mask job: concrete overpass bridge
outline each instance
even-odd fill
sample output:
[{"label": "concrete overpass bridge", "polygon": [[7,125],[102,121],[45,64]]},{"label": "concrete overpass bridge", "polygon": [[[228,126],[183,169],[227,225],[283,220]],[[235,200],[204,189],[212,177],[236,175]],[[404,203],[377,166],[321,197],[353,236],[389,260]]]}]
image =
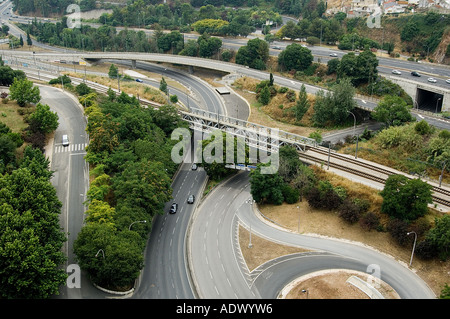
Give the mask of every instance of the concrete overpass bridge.
[{"label": "concrete overpass bridge", "polygon": [[[190,72],[196,67],[220,71],[226,73],[235,74],[239,76],[246,76],[262,80],[268,80],[269,76],[268,72],[254,69],[237,64],[221,61],[204,58],[191,57],[176,55],[151,53],[129,52],[80,52],[72,53],[50,52],[40,52],[14,51],[15,57],[30,57],[49,62],[64,61],[71,64],[70,60],[77,63],[83,60],[91,61],[102,60],[122,60],[131,61],[132,67],[136,68],[136,61],[150,62],[155,63],[167,63],[183,65],[187,66]],[[280,76],[274,75],[274,80],[277,85],[284,86],[298,90],[301,88],[302,82]],[[378,104],[375,102],[366,101],[361,98],[355,98],[359,108],[371,111]],[[308,84],[304,84],[307,92],[311,94],[316,94],[319,90],[327,91],[326,89]]]},{"label": "concrete overpass bridge", "polygon": [[450,112],[450,89],[442,87],[437,86],[432,84],[415,81],[395,76],[389,76],[388,79],[397,84],[404,89],[407,94],[411,96],[414,102],[414,108],[421,110],[437,113],[440,112]]}]

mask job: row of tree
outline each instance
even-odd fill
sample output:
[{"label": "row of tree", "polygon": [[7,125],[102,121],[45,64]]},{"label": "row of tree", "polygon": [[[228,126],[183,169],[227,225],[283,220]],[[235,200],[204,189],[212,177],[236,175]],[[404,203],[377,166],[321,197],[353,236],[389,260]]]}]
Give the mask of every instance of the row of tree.
[{"label": "row of tree", "polygon": [[180,0],[170,4],[163,3],[159,4],[146,4],[142,1],[135,1],[125,7],[114,6],[112,14],[104,13],[97,22],[113,26],[144,27],[158,24],[165,29],[174,30],[190,31],[198,21],[207,20],[219,20],[223,22],[222,26],[228,26],[222,30],[216,29],[218,33],[223,34],[235,35],[240,34],[245,36],[251,32],[257,27],[262,27],[268,20],[278,24],[282,23],[281,15],[269,9],[260,9],[256,7],[241,9],[236,9],[224,7],[218,7],[208,4],[196,9],[189,3],[182,3]]},{"label": "row of tree", "polygon": [[[55,189],[52,185],[50,180],[53,174],[49,168],[49,161],[44,155],[41,149],[33,147],[35,144],[39,146],[45,145],[46,136],[58,127],[58,115],[49,109],[48,105],[39,104],[24,117],[29,126],[19,133],[14,133],[10,128],[0,121],[0,287],[0,296],[7,299],[18,298],[48,298],[58,293],[59,287],[64,284],[67,277],[65,270],[61,268],[66,259],[62,251],[63,244],[66,240],[66,236],[59,226],[59,215],[61,211],[61,203],[57,197]],[[39,89],[26,79],[19,76],[14,79],[10,89],[10,98],[15,99],[20,99],[24,96],[36,95],[32,102],[28,99],[22,100],[25,107],[29,102],[36,103],[40,100]],[[20,152],[24,141],[31,142]],[[23,109],[32,109],[31,105]]]},{"label": "row of tree", "polygon": [[170,134],[174,128],[183,125],[174,108],[167,105],[158,109],[142,108],[135,97],[131,97],[123,92],[118,96],[110,90],[107,96],[96,96],[94,92],[88,92],[79,99],[84,99],[90,96],[85,111],[88,117],[87,131],[90,137],[90,143],[87,149],[86,159],[94,167],[91,173],[93,178],[88,193],[86,224],[79,234],[74,246],[74,251],[81,268],[87,271],[93,282],[107,288],[118,289],[131,286],[143,267],[143,252],[152,224],[153,217],[158,214],[162,214],[165,203],[169,201],[172,195],[170,176],[174,175],[177,165],[170,160],[171,149],[174,144],[170,139]]}]

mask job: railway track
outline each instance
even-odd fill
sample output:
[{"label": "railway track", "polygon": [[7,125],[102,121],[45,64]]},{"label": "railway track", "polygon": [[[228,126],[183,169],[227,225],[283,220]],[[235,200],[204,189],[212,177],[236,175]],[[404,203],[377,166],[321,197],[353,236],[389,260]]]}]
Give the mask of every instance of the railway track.
[{"label": "railway track", "polygon": [[[398,174],[398,172],[367,163],[335,152],[330,152],[330,159],[333,158],[344,162],[348,164],[352,164],[360,168],[368,169],[370,173],[364,171],[349,167],[345,165],[330,161],[329,166],[349,173],[355,175],[383,184],[385,184],[387,178],[391,175]],[[442,196],[450,198],[450,191],[436,186],[432,186],[433,196],[433,201],[450,208],[450,200],[442,197]],[[328,161],[320,157],[304,153],[306,152],[299,152],[300,157],[315,163],[323,163]],[[328,150],[324,148],[306,146],[306,151],[328,157]],[[86,81],[86,84],[97,91],[103,93],[107,93],[108,87],[90,81]],[[151,105],[154,107],[159,107],[159,104],[148,100],[140,99],[140,103],[144,105]],[[82,83],[83,79],[71,77],[72,81],[76,83]],[[56,77],[54,75],[42,74],[38,77],[50,78],[49,79]],[[27,74],[31,77],[37,78],[38,76],[34,74]],[[384,178],[373,174],[376,173],[386,176]]]},{"label": "railway track", "polygon": [[[315,147],[307,147],[307,150],[311,153],[315,153],[326,156],[330,155],[330,159],[329,166],[351,174],[355,175],[383,184],[385,183],[387,178],[392,175],[398,174],[398,172],[357,160],[344,155],[333,152],[328,153],[328,150]],[[438,203],[447,207],[450,207],[450,200],[442,197],[445,196],[450,197],[450,191],[446,189],[432,185],[433,196],[433,202]],[[307,154],[303,152],[299,152],[300,157],[315,163],[321,163],[328,162],[319,156],[315,156],[312,154]],[[371,173],[351,167],[331,161],[331,158],[345,162],[347,164],[352,164],[358,167],[370,170]],[[387,176],[386,177],[376,176],[376,173]]]}]

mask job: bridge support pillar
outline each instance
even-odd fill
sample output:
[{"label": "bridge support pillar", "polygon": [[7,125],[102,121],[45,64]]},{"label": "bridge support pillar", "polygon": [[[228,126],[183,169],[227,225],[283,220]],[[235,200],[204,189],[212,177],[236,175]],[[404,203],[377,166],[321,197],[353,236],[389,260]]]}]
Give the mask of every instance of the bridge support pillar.
[{"label": "bridge support pillar", "polygon": [[190,65],[189,64],[188,69],[189,74],[193,74],[194,72],[194,67]]},{"label": "bridge support pillar", "polygon": [[132,69],[136,69],[136,60],[131,60],[132,65]]}]

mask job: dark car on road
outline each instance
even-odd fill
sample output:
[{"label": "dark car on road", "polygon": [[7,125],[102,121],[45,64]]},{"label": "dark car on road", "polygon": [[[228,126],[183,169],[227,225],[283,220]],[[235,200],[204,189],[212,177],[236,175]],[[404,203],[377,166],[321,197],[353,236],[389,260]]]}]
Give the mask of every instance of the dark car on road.
[{"label": "dark car on road", "polygon": [[173,214],[177,212],[178,205],[177,203],[173,203],[170,208],[169,211],[170,214]]},{"label": "dark car on road", "polygon": [[418,72],[414,71],[412,71],[411,74],[413,76],[420,77],[421,76]]}]

